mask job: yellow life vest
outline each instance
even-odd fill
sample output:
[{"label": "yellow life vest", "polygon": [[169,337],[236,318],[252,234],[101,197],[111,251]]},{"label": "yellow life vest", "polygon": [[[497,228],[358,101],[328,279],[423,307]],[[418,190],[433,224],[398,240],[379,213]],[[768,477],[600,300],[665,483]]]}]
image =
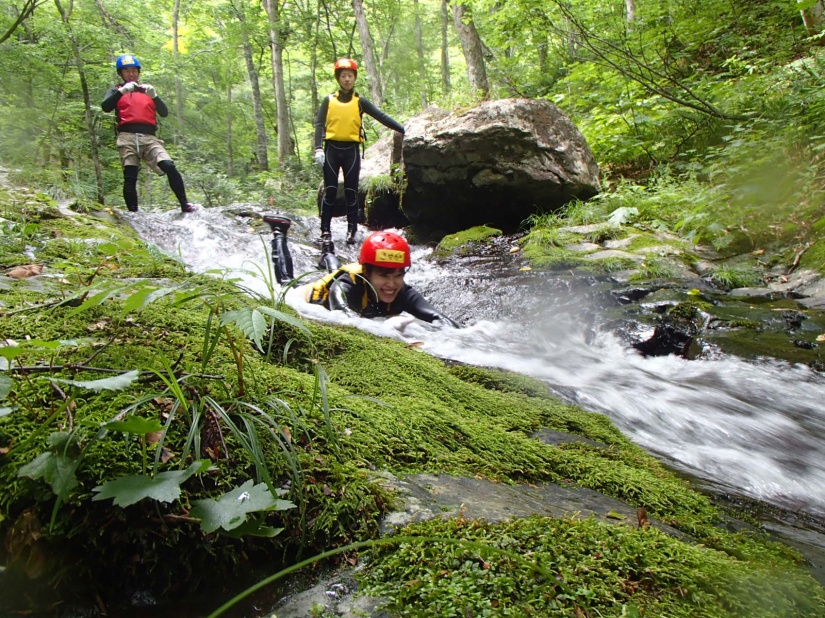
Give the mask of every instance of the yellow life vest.
[{"label": "yellow life vest", "polygon": [[352,142],[359,142],[363,141],[361,129],[362,123],[359,96],[354,92],[350,101],[345,103],[338,100],[338,93],[329,96],[326,120],[326,139],[335,141]]},{"label": "yellow life vest", "polygon": [[[312,304],[323,305],[329,308],[328,299],[331,285],[338,279],[345,276],[349,277],[353,284],[357,283],[359,279],[363,279],[363,269],[361,264],[357,263],[350,263],[342,266],[338,269],[307,285],[305,300]],[[366,307],[369,301],[366,285],[362,302],[362,309]]]}]

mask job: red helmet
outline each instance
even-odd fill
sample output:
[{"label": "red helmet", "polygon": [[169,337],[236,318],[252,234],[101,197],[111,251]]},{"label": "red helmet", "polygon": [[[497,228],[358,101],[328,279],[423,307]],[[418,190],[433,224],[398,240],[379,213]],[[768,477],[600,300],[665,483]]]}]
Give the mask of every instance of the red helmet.
[{"label": "red helmet", "polygon": [[363,265],[367,264],[384,268],[408,268],[411,264],[411,255],[410,248],[406,240],[397,234],[390,232],[379,231],[371,234],[366,238],[360,250],[359,262]]},{"label": "red helmet", "polygon": [[357,77],[358,69],[357,63],[353,60],[349,58],[340,58],[335,62],[334,67],[334,74],[337,79],[340,70],[347,69],[354,71]]}]

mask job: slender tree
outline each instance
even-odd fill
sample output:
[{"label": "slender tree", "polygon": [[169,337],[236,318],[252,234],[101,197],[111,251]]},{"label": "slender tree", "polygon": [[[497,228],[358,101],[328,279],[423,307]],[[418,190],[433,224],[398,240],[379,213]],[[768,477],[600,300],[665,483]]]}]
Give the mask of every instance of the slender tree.
[{"label": "slender tree", "polygon": [[263,5],[268,17],[271,54],[273,88],[275,92],[278,153],[279,164],[284,165],[287,160],[293,153],[292,142],[290,138],[289,120],[290,116],[286,93],[283,64],[283,56],[282,27],[278,0],[263,0]]},{"label": "slender tree", "polygon": [[373,47],[373,42],[370,34],[362,0],[352,0],[352,5],[354,10],[362,48],[363,56],[363,63],[369,79],[370,94],[373,102],[380,107],[383,103],[383,92],[377,63],[375,57]]},{"label": "slender tree", "polygon": [[801,8],[800,12],[804,26],[808,35],[812,36],[820,33],[825,17],[825,10],[822,1],[818,0],[812,4],[809,0],[797,0],[797,4],[803,5],[808,8]]},{"label": "slender tree", "polygon": [[481,40],[471,16],[470,10],[463,2],[453,3],[453,17],[456,30],[465,57],[470,85],[471,89],[476,92],[485,100],[489,98],[490,90],[483,53],[483,46]]},{"label": "slender tree", "polygon": [[415,30],[416,50],[418,61],[419,84],[421,95],[421,105],[422,109],[426,108],[428,104],[427,89],[427,82],[426,61],[424,52],[423,35],[423,31],[420,12],[420,8],[418,0],[413,0],[414,11],[415,15]]},{"label": "slender tree", "polygon": [[104,204],[104,196],[102,176],[102,166],[100,161],[97,134],[95,128],[95,118],[91,105],[88,83],[83,59],[81,54],[80,47],[70,22],[73,5],[72,1],[66,6],[59,0],[55,0],[55,4],[68,35],[72,53],[72,58],[79,77],[84,105],[84,116],[90,144],[90,152],[95,174],[96,198],[99,204]]},{"label": "slender tree", "polygon": [[176,68],[174,78],[176,101],[175,100],[176,118],[176,128],[175,143],[182,143],[184,132],[184,105],[183,84],[180,77],[181,73],[180,68],[180,46],[179,31],[181,0],[174,0],[172,20],[173,54],[173,63]]},{"label": "slender tree", "polygon": [[15,9],[13,13],[15,16],[12,22],[0,36],[0,44],[6,41],[25,20],[32,15],[36,7],[44,3],[47,0],[25,0],[23,6]]},{"label": "slender tree", "polygon": [[440,9],[441,23],[441,73],[442,91],[445,96],[449,95],[451,90],[450,67],[449,50],[448,27],[450,18],[449,13],[448,0],[441,0]]}]

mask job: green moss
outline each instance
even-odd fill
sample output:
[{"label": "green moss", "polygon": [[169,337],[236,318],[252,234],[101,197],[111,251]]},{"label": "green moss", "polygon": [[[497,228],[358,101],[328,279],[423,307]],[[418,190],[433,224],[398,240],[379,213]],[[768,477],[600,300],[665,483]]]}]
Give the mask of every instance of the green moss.
[{"label": "green moss", "polygon": [[443,237],[436,248],[435,253],[436,257],[443,259],[454,253],[469,250],[467,246],[486,240],[491,237],[501,235],[501,230],[485,226],[477,226],[466,230]]},{"label": "green moss", "polygon": [[[608,418],[558,401],[537,381],[488,369],[453,366],[398,341],[373,337],[354,328],[308,323],[311,341],[291,325],[275,321],[266,331],[274,345],[269,355],[260,351],[231,323],[220,331],[217,315],[258,305],[225,281],[186,273],[113,225],[93,222],[94,237],[110,243],[73,243],[57,233],[49,218],[40,218],[33,228],[13,232],[42,239],[38,251],[47,252],[54,266],[77,251],[76,271],[62,265],[67,282],[34,289],[38,281],[19,282],[0,290],[0,333],[21,343],[24,353],[14,359],[11,390],[2,403],[13,411],[0,418],[0,535],[18,540],[9,547],[9,571],[40,560],[43,578],[73,586],[94,582],[98,592],[117,595],[126,586],[195,588],[209,577],[238,577],[265,559],[273,569],[300,550],[306,555],[377,534],[380,518],[390,507],[390,497],[368,479],[368,471],[449,473],[490,478],[504,482],[570,482],[625,500],[723,553],[670,539],[661,551],[644,543],[640,531],[619,534],[580,522],[562,531],[563,522],[546,518],[495,530],[502,540],[518,534],[519,525],[537,540],[552,540],[557,553],[550,557],[578,588],[595,590],[594,600],[617,581],[602,573],[611,563],[566,574],[581,557],[585,534],[605,544],[595,551],[636,557],[624,594],[647,585],[639,566],[649,552],[659,551],[650,562],[665,570],[668,551],[685,570],[654,577],[657,586],[642,601],[670,609],[674,581],[707,582],[708,590],[726,591],[716,573],[749,581],[751,567],[723,571],[720,566],[757,553],[782,566],[792,561],[757,539],[743,540],[715,529],[720,513],[701,495],[624,437]],[[144,500],[127,508],[91,499],[95,486],[144,469],[142,437],[97,433],[98,426],[118,415],[136,415],[166,423],[163,447],[148,447],[148,465],[164,472],[185,467],[195,458],[211,458],[214,469],[183,484],[181,499],[166,503]],[[218,495],[265,472],[275,487],[287,487],[297,509],[268,513],[266,523],[286,530],[272,539],[206,534],[187,516],[195,500]],[[82,455],[76,465],[77,482],[59,506],[47,482],[18,476],[18,469],[49,450],[48,435],[56,431],[70,432]],[[188,296],[170,294],[140,310],[125,310],[135,289],[130,286],[88,305],[56,303],[92,284],[124,285],[123,272],[145,272],[158,285],[188,289]],[[91,390],[48,379],[87,381],[136,369],[141,377],[123,390]],[[584,444],[548,445],[529,437],[542,427],[572,433],[607,445],[603,449]],[[484,573],[458,569],[466,586],[484,588]],[[8,203],[2,207],[26,228],[26,212],[42,212],[32,204],[15,210]],[[711,601],[703,594],[681,601],[694,610]],[[791,592],[808,581],[793,574],[783,580]],[[581,536],[567,552],[565,539]],[[28,338],[62,344],[26,343]],[[448,603],[455,595],[446,593],[439,602]]]},{"label": "green moss", "polygon": [[[728,554],[701,546],[683,543],[655,529],[602,524],[590,519],[555,519],[534,517],[493,525],[481,521],[437,520],[410,526],[399,534],[423,537],[420,542],[410,541],[378,551],[363,579],[366,592],[392,599],[389,609],[398,616],[441,616],[496,615],[517,616],[638,615],[651,616],[741,618],[784,616],[815,617],[825,612],[825,598],[814,580],[778,553],[733,559]],[[461,539],[465,544],[438,542],[438,538]]]},{"label": "green moss", "polygon": [[825,274],[825,240],[816,240],[802,255],[799,262],[800,266],[804,268],[808,268],[816,270],[821,273]]}]

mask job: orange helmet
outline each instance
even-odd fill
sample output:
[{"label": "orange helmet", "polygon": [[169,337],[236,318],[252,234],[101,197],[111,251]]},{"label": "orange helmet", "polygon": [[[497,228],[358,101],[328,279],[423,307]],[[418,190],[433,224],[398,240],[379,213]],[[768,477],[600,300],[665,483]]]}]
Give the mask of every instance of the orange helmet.
[{"label": "orange helmet", "polygon": [[411,255],[410,248],[406,240],[397,234],[390,232],[379,231],[371,234],[366,238],[360,250],[359,261],[363,266],[367,264],[383,268],[408,268],[411,264]]},{"label": "orange helmet", "polygon": [[334,67],[334,73],[337,80],[340,71],[344,69],[348,69],[354,71],[357,77],[358,67],[357,63],[353,60],[349,58],[340,58],[335,62]]}]

